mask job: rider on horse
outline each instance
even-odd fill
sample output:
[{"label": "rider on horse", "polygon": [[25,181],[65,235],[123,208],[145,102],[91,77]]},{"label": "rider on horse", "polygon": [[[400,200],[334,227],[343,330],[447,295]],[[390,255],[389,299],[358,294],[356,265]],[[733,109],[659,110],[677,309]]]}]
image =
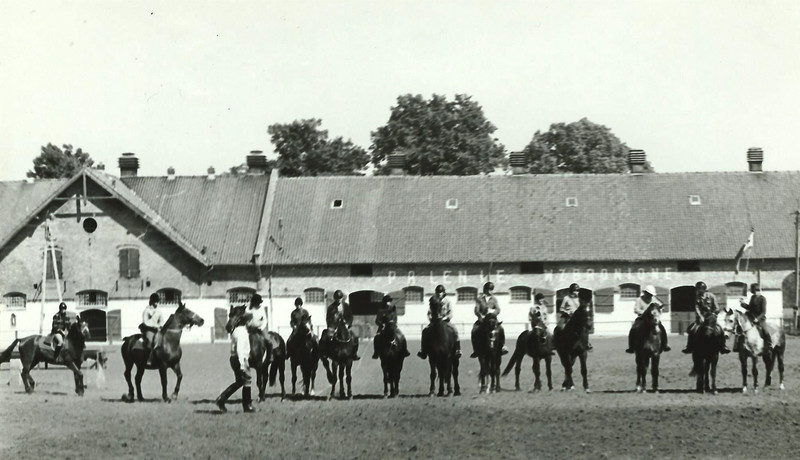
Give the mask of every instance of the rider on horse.
[{"label": "rider on horse", "polygon": [[751,283],[750,288],[752,295],[749,303],[745,303],[742,299],[739,303],[747,310],[746,314],[756,327],[764,341],[764,347],[767,349],[774,347],[772,341],[770,334],[766,331],[764,327],[766,320],[766,306],[767,302],[765,297],[761,293],[759,283]]},{"label": "rider on horse", "polygon": [[292,330],[287,341],[287,346],[295,342],[294,341],[298,326],[304,323],[309,335],[312,335],[313,327],[310,320],[310,314],[303,306],[303,298],[297,297],[294,302],[295,308],[290,314],[290,325]]},{"label": "rider on horse", "polygon": [[[498,318],[500,313],[500,308],[496,299],[493,294],[495,286],[491,281],[484,284],[482,294],[477,297],[474,312],[478,319],[474,324],[471,334],[473,345],[473,349],[476,342],[476,338],[487,314],[492,313]],[[502,327],[498,325],[498,332],[504,343],[504,331]],[[477,350],[474,350],[470,357],[474,358],[479,356]],[[503,355],[508,353],[507,347],[503,344],[502,351]]]},{"label": "rider on horse", "polygon": [[53,360],[56,361],[63,346],[66,335],[69,328],[69,318],[67,314],[67,306],[63,301],[59,305],[59,311],[53,316],[51,333],[52,335],[52,341],[54,349],[54,355]]},{"label": "rider on horse", "polygon": [[[717,315],[720,310],[715,296],[711,293],[707,291],[707,285],[702,281],[698,281],[695,286],[696,292],[696,298],[695,309],[696,315],[695,322],[690,325],[687,330],[687,346],[682,352],[688,354],[693,353],[693,338],[696,331],[709,315]],[[725,343],[726,338],[724,334],[720,334],[720,353],[725,354],[730,352]]]},{"label": "rider on horse", "polygon": [[[654,299],[656,291],[653,285],[647,285],[643,290],[641,295],[637,299],[634,306],[634,312],[637,316],[630,330],[628,338],[628,347],[625,351],[632,354],[635,352],[634,347],[634,333],[637,328],[641,326],[642,315],[653,303],[660,311],[663,307],[662,303]],[[668,346],[666,330],[659,319],[658,325],[661,337],[661,350],[665,353],[672,349]]]},{"label": "rider on horse", "polygon": [[[326,316],[326,324],[327,328],[323,333],[320,341],[322,345],[333,339],[333,334],[337,326],[339,318],[343,318],[348,330],[352,327],[353,317],[352,311],[349,304],[344,299],[344,293],[340,290],[334,291],[334,301],[327,307]],[[352,360],[360,360],[361,358],[357,355],[358,343],[356,334],[351,329],[350,333],[354,336],[356,353]]]},{"label": "rider on horse", "polygon": [[[387,324],[392,323],[397,324],[397,314],[396,307],[393,303],[393,298],[387,294],[382,298],[382,306],[378,311],[375,321],[378,328],[373,341],[374,352],[371,359],[379,359],[378,349],[381,341],[394,339],[390,337],[384,338],[383,333]],[[406,348],[404,351],[405,356],[409,356],[410,354]],[[396,334],[401,334],[398,330]]]},{"label": "rider on horse", "polygon": [[[455,351],[456,357],[461,358],[460,342],[457,331],[450,323],[453,316],[453,310],[451,301],[447,297],[446,288],[441,284],[436,286],[434,295],[429,300],[429,309],[427,313],[429,322],[435,317],[440,318],[443,323],[452,330],[455,336]],[[426,348],[428,332],[430,328],[430,324],[422,330],[421,350],[416,354],[422,359],[427,359],[428,351]]]},{"label": "rider on horse", "polygon": [[[547,313],[547,303],[545,300],[545,295],[541,293],[537,293],[534,297],[534,305],[530,308],[528,316],[532,331],[536,327],[538,322],[541,321],[546,327],[548,318]],[[543,344],[546,342],[546,334],[543,334],[541,340]]]},{"label": "rider on horse", "polygon": [[[569,287],[569,295],[563,299],[560,310],[560,314],[556,328],[556,329],[561,330],[564,328],[571,317],[578,309],[582,307],[579,297],[580,288],[577,283],[572,283]],[[587,351],[592,351],[593,347],[588,340],[588,335],[587,333],[584,345]],[[588,329],[590,325],[586,324],[585,327]]]},{"label": "rider on horse", "polygon": [[268,324],[265,309],[261,308],[263,301],[262,297],[258,294],[253,294],[250,300],[250,304],[247,312],[251,314],[252,318],[248,324],[248,331],[254,333],[260,333],[266,337]]},{"label": "rider on horse", "polygon": [[156,335],[164,324],[165,320],[163,315],[163,311],[157,308],[160,301],[160,296],[156,293],[152,293],[149,299],[149,304],[142,313],[142,322],[139,326],[142,336],[145,352],[148,356],[147,365],[152,365],[152,352],[155,345],[155,339]]}]

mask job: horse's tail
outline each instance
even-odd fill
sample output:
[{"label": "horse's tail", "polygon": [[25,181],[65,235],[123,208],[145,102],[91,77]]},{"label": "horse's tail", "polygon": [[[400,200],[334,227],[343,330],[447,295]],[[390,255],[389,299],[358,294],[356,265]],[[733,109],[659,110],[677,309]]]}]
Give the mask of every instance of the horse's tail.
[{"label": "horse's tail", "polygon": [[279,366],[281,367],[285,366],[285,359],[278,359],[273,361],[272,365],[270,366],[269,383],[270,388],[275,385],[277,376],[279,370]]},{"label": "horse's tail", "polygon": [[521,362],[524,356],[525,352],[524,348],[517,346],[514,351],[514,352],[509,361],[505,369],[502,373],[503,376],[506,376],[517,363]]},{"label": "horse's tail", "polygon": [[15,339],[8,348],[3,351],[0,355],[0,363],[7,362],[9,362],[12,354],[15,348],[19,341],[19,339]]}]

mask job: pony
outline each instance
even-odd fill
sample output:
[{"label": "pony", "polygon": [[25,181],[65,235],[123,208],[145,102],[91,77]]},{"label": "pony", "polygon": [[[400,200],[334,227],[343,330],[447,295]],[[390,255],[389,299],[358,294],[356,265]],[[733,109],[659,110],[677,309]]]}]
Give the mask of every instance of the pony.
[{"label": "pony", "polygon": [[91,336],[88,326],[80,317],[76,315],[75,320],[71,322],[62,348],[59,354],[58,358],[54,358],[54,351],[52,347],[52,335],[33,335],[20,339],[15,339],[0,355],[0,363],[9,361],[14,350],[18,346],[19,358],[22,365],[21,376],[27,394],[33,393],[35,386],[35,381],[30,375],[31,368],[42,362],[49,364],[57,364],[64,365],[73,372],[76,395],[83,396],[86,387],[83,382],[83,374],[80,369],[83,362],[83,353],[86,347],[86,342]]},{"label": "pony", "polygon": [[[124,338],[121,348],[121,353],[125,367],[124,376],[128,386],[128,393],[122,396],[123,401],[132,402],[134,390],[131,380],[131,369],[136,364],[136,373],[135,378],[137,398],[140,402],[144,401],[141,389],[141,381],[146,369],[158,369],[162,388],[162,401],[169,402],[177,399],[183,375],[181,370],[180,363],[182,353],[180,342],[184,328],[204,325],[204,319],[180,303],[174,314],[170,315],[161,330],[156,336],[152,359],[152,365],[147,365],[148,355],[143,346],[141,334],[135,334]],[[170,398],[167,393],[167,369],[172,369],[177,378],[175,388]]]},{"label": "pony", "polygon": [[693,367],[690,376],[696,376],[696,391],[700,393],[709,392],[717,395],[716,382],[716,369],[720,353],[720,341],[724,333],[722,329],[717,322],[717,316],[713,314],[708,314],[704,320],[694,333],[694,343],[692,355],[693,363]]},{"label": "pony", "polygon": [[782,330],[778,329],[767,323],[763,325],[766,332],[772,336],[774,343],[774,348],[765,348],[763,340],[756,326],[745,313],[745,310],[739,307],[734,307],[735,322],[739,327],[742,334],[735,339],[740,340],[739,351],[739,358],[741,366],[742,380],[742,393],[748,393],[747,378],[748,372],[747,367],[749,358],[752,362],[753,388],[754,393],[758,393],[758,371],[757,364],[759,355],[763,358],[767,374],[764,386],[767,387],[771,385],[771,376],[776,360],[778,365],[780,384],[779,388],[784,391],[783,373],[784,369],[783,358],[785,347],[785,336]]},{"label": "pony", "polygon": [[498,320],[496,314],[492,313],[488,313],[484,318],[478,329],[477,336],[476,349],[480,366],[479,376],[480,384],[480,393],[488,394],[500,391],[500,374],[502,359],[502,349],[504,342],[502,335],[499,332],[499,328],[502,322]]},{"label": "pony", "polygon": [[[434,395],[436,379],[438,373],[439,383],[438,396],[452,395],[460,396],[460,386],[458,380],[459,359],[456,353],[456,332],[436,313],[431,318],[428,333],[424,335],[423,339],[426,343],[430,372],[430,382],[429,397]],[[445,385],[447,389],[445,394]]]},{"label": "pony", "polygon": [[292,385],[292,394],[296,394],[297,367],[299,366],[302,374],[303,392],[304,396],[314,395],[314,385],[320,357],[319,346],[317,339],[308,328],[308,322],[312,316],[304,315],[299,324],[291,340],[286,344],[289,352],[286,358],[290,360]]},{"label": "pony", "polygon": [[384,397],[396,397],[399,393],[399,382],[406,354],[407,345],[405,337],[399,330],[395,321],[389,321],[384,326],[378,345],[378,353],[380,360],[383,373],[384,393]]},{"label": "pony", "polygon": [[661,334],[659,326],[660,318],[660,309],[657,304],[653,303],[641,315],[638,322],[633,327],[633,335],[636,369],[636,392],[643,393],[646,389],[646,379],[648,368],[651,367],[652,385],[652,391],[658,393],[658,385],[660,356],[662,347],[661,340]]},{"label": "pony", "polygon": [[[358,339],[351,332],[347,326],[343,315],[337,315],[336,327],[326,347],[326,353],[323,355],[322,360],[327,373],[328,380],[331,384],[331,392],[329,396],[329,400],[334,397],[336,388],[336,377],[338,371],[338,376],[340,388],[340,398],[352,398],[351,377],[353,358],[356,354],[356,349],[358,345]],[[344,385],[346,380],[347,390],[346,395]],[[327,360],[331,360],[330,367]]]},{"label": "pony", "polygon": [[572,374],[573,368],[576,358],[580,360],[580,369],[583,381],[582,381],[585,392],[590,393],[588,380],[587,361],[587,352],[586,343],[588,339],[587,321],[589,316],[587,310],[591,308],[591,303],[581,303],[581,305],[573,314],[563,327],[557,327],[554,332],[554,341],[557,352],[565,372],[565,378],[562,384],[562,391],[570,391],[574,389],[574,384]]},{"label": "pony", "polygon": [[518,337],[515,349],[509,362],[502,375],[504,376],[508,374],[513,366],[515,369],[515,389],[520,391],[520,385],[519,378],[523,359],[526,354],[533,358],[532,368],[535,378],[535,382],[532,391],[540,391],[542,387],[540,364],[541,359],[545,361],[545,368],[548,386],[548,390],[553,390],[551,366],[553,351],[552,337],[542,319],[541,315],[537,315],[533,328],[529,331],[523,331]]}]

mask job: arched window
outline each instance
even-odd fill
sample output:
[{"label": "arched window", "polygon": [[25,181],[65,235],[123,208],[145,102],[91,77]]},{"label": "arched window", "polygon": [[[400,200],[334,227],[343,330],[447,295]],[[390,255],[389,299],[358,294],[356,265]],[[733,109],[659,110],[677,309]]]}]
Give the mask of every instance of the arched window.
[{"label": "arched window", "polygon": [[160,299],[160,304],[167,305],[177,305],[181,303],[181,291],[177,289],[171,288],[164,288],[157,291]]},{"label": "arched window", "polygon": [[726,284],[726,296],[730,298],[747,297],[747,285],[742,282],[730,282]]},{"label": "arched window", "polygon": [[321,288],[309,288],[304,290],[305,303],[314,304],[323,304],[325,301],[325,290]]},{"label": "arched window", "polygon": [[99,290],[84,290],[76,293],[76,302],[79,307],[106,307],[108,303],[107,293]]},{"label": "arched window", "polygon": [[[46,279],[51,280],[56,279],[55,274],[53,270],[53,257],[51,252],[49,248],[43,255],[46,259],[47,268],[46,269]],[[57,271],[60,281],[64,279],[63,275],[62,260],[62,249],[56,246],[53,250],[55,254],[56,263]]]},{"label": "arched window", "polygon": [[139,249],[135,247],[124,247],[119,249],[119,274],[120,278],[131,279],[140,277]]},{"label": "arched window", "polygon": [[255,289],[247,287],[237,287],[227,291],[229,305],[236,305],[249,304],[250,300],[255,293]]},{"label": "arched window", "polygon": [[422,287],[414,286],[404,287],[403,290],[406,303],[417,304],[423,303],[424,291]]},{"label": "arched window", "polygon": [[640,289],[640,285],[633,283],[627,283],[619,286],[620,298],[623,300],[633,300],[637,298],[641,295]]},{"label": "arched window", "polygon": [[531,301],[531,288],[524,286],[517,286],[510,288],[510,301],[514,303],[525,303]]},{"label": "arched window", "polygon": [[26,295],[22,293],[18,292],[11,292],[4,295],[4,303],[7,309],[22,310],[26,308]]},{"label": "arched window", "polygon": [[456,289],[457,295],[457,302],[461,302],[466,303],[475,302],[478,293],[477,288],[471,287],[462,287]]}]

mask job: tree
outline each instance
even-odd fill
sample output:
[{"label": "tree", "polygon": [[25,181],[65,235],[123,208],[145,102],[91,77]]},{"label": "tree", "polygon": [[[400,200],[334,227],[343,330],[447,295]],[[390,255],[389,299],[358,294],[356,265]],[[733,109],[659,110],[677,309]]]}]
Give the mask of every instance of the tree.
[{"label": "tree", "polygon": [[364,149],[341,137],[329,140],[327,131],[320,128],[322,122],[318,119],[305,119],[286,124],[273,124],[267,128],[278,157],[276,165],[283,176],[353,175],[358,174],[369,164],[369,156]]},{"label": "tree", "polygon": [[27,177],[40,179],[59,178],[68,178],[73,176],[79,172],[83,167],[88,167],[93,166],[94,162],[88,153],[83,151],[79,148],[73,152],[73,146],[69,144],[64,144],[62,149],[48,142],[47,146],[42,146],[40,154],[33,161],[33,170],[26,172]]},{"label": "tree", "polygon": [[372,162],[380,173],[387,174],[386,161],[391,153],[404,153],[406,157],[406,169],[408,173],[420,175],[470,175],[492,172],[505,161],[505,148],[492,136],[497,128],[485,118],[482,107],[468,96],[462,94],[456,95],[454,101],[448,101],[445,96],[435,94],[427,101],[420,95],[407,94],[398,97],[387,124],[372,132]]},{"label": "tree", "polygon": [[[586,118],[569,124],[561,123],[553,123],[547,132],[536,131],[530,143],[522,150],[528,155],[529,172],[536,174],[567,173],[621,173],[629,170],[628,159],[628,147],[605,126],[591,122]],[[646,170],[653,171],[648,161],[645,166]]]}]

